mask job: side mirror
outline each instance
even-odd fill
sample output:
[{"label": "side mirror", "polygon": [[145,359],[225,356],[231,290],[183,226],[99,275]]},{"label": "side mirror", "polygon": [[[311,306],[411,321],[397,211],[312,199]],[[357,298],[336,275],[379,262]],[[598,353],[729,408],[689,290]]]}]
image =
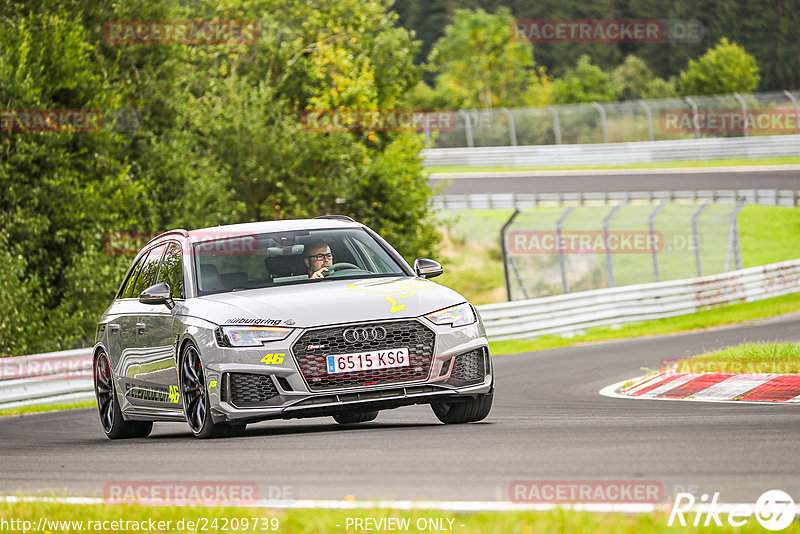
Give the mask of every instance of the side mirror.
[{"label": "side mirror", "polygon": [[441,275],[443,272],[443,268],[441,264],[433,260],[426,258],[417,258],[414,262],[414,271],[419,277],[426,278],[432,278]]},{"label": "side mirror", "polygon": [[166,282],[160,282],[145,289],[140,295],[139,299],[140,303],[151,305],[159,305],[164,304],[171,310],[174,306],[174,302],[171,296],[171,290],[169,286]]}]

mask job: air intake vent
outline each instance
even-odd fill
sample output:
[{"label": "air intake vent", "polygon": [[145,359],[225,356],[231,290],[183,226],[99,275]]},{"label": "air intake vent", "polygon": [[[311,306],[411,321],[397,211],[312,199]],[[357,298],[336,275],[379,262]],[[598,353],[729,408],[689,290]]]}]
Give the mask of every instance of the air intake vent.
[{"label": "air intake vent", "polygon": [[229,373],[226,375],[230,385],[230,401],[234,406],[241,407],[252,407],[263,406],[272,398],[279,394],[270,376],[266,375],[243,373]]}]

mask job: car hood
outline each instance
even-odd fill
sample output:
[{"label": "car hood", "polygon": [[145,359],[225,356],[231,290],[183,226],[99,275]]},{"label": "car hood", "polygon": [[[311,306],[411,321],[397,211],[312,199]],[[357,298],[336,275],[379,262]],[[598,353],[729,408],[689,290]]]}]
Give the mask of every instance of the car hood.
[{"label": "car hood", "polygon": [[272,287],[209,295],[187,301],[189,314],[205,319],[217,324],[249,324],[309,327],[322,325],[416,317],[464,302],[465,298],[453,290],[425,279],[409,277],[393,277],[353,280],[332,280],[279,287]]}]

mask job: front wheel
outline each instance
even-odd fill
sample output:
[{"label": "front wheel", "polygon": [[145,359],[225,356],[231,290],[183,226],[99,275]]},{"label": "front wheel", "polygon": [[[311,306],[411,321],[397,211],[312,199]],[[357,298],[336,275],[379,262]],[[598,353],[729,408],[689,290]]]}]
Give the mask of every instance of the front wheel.
[{"label": "front wheel", "polygon": [[431,406],[436,417],[442,422],[446,424],[457,424],[481,421],[488,415],[491,409],[493,398],[493,393],[488,393],[464,400],[434,403]]},{"label": "front wheel", "polygon": [[184,414],[194,436],[200,439],[205,439],[219,437],[229,433],[227,423],[214,423],[210,413],[210,406],[200,356],[193,344],[187,344],[182,353],[180,372],[181,395]]},{"label": "front wheel", "polygon": [[334,415],[333,417],[338,424],[353,424],[372,421],[376,419],[378,415],[379,411],[369,411],[367,412],[352,412]]},{"label": "front wheel", "polygon": [[101,424],[106,435],[111,439],[120,439],[146,437],[151,433],[153,423],[146,421],[124,421],[116,394],[111,366],[109,359],[105,352],[100,351],[93,361],[93,369],[94,385]]}]

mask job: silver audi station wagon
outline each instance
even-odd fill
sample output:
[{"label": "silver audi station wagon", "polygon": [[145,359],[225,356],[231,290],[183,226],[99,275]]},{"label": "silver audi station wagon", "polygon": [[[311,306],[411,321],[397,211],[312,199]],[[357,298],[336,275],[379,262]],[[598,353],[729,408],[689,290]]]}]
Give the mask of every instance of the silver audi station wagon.
[{"label": "silver audi station wagon", "polygon": [[482,421],[491,410],[494,382],[485,329],[475,308],[459,293],[428,280],[442,273],[441,265],[429,259],[416,259],[413,268],[375,231],[344,216],[323,216],[314,219],[249,223],[191,231],[173,230],[155,237],[136,255],[113,302],[104,312],[98,325],[93,360],[94,382],[102,427],[109,438],[146,437],[155,421],[186,421],[197,438],[242,434],[247,424],[268,419],[331,416],[341,425],[373,421],[380,411],[415,404],[430,404],[436,417],[445,424]]}]

